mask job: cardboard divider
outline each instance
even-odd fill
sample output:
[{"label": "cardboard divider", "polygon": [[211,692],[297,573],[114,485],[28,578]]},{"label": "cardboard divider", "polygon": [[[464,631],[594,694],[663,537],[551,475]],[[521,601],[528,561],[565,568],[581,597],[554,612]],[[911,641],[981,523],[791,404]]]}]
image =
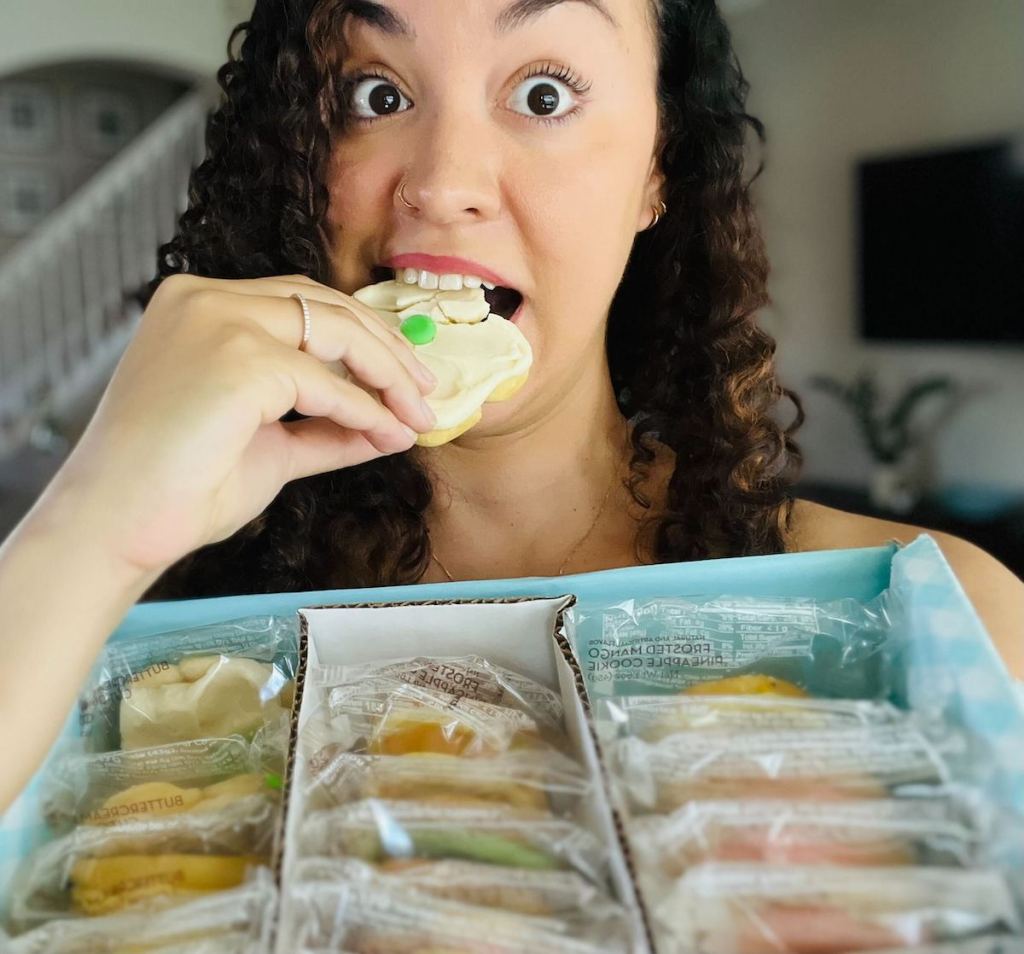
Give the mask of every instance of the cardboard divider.
[{"label": "cardboard divider", "polygon": [[569,670],[590,738],[589,745],[593,750],[608,810],[608,816],[621,852],[623,891],[628,893],[628,906],[635,911],[642,922],[646,944],[654,950],[654,938],[649,912],[637,887],[637,873],[622,814],[612,794],[614,790],[608,767],[608,760],[603,752],[591,703],[579,659],[574,649],[564,622],[555,633],[555,643],[560,656],[560,667]]},{"label": "cardboard divider", "polygon": [[307,756],[303,751],[303,734],[319,704],[315,674],[317,665],[353,665],[419,656],[428,658],[476,655],[558,691],[565,711],[565,728],[576,757],[594,784],[579,814],[579,822],[598,836],[607,850],[611,891],[631,918],[632,950],[640,954],[650,952],[649,939],[623,849],[624,843],[609,802],[604,771],[597,754],[595,731],[589,720],[581,673],[567,649],[562,613],[576,600],[571,596],[498,600],[442,601],[301,608],[300,612],[300,675],[297,681],[285,788],[286,806],[283,842],[277,861],[282,891],[277,952],[285,954],[293,940],[294,920],[289,908],[288,890],[298,858],[298,833],[305,812],[304,793],[309,782]]}]

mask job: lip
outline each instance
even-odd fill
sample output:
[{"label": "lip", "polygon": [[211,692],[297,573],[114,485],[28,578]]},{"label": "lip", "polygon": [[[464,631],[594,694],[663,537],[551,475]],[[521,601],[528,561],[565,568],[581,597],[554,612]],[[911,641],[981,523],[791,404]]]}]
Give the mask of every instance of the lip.
[{"label": "lip", "polygon": [[489,268],[479,263],[456,256],[437,256],[424,253],[413,252],[400,254],[387,259],[380,264],[394,269],[413,268],[430,271],[439,275],[449,273],[466,274],[475,275],[492,284],[508,288],[515,288],[514,284]]}]

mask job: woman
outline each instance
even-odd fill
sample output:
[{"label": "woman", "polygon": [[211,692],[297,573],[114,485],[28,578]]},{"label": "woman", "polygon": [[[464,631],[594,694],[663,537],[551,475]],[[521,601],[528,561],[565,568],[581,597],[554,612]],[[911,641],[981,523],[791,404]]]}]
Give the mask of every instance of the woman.
[{"label": "woman", "polygon": [[[767,265],[743,172],[744,132],[763,128],[743,110],[747,88],[712,0],[385,0],[260,0],[238,57],[219,74],[226,98],[209,126],[209,157],[193,177],[190,206],[176,238],[161,250],[158,286],[94,418],[68,462],[0,553],[0,604],[17,624],[4,630],[4,751],[9,752],[0,805],[13,796],[42,757],[104,639],[137,599],[579,572],[635,564],[878,544],[918,529],[841,513],[790,498],[801,455],[791,436],[802,420],[798,399],[775,381],[772,341],[755,323],[766,300]],[[382,276],[387,263],[429,283],[437,273],[467,274],[513,288],[523,297],[516,322],[532,345],[535,361],[525,388],[454,444],[428,451],[411,445],[434,421],[421,399],[434,386],[409,347],[351,294]],[[1011,664],[1024,671],[1024,652],[1009,638],[1022,617],[1024,586],[982,550],[937,534]],[[773,417],[785,396],[797,407],[787,428]],[[340,358],[362,388],[325,368]],[[305,327],[295,293],[309,300],[311,320]]]}]

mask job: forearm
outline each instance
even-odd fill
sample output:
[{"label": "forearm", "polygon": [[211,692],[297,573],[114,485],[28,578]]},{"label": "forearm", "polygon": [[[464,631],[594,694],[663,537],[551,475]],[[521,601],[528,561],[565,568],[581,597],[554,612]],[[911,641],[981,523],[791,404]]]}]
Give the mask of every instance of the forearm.
[{"label": "forearm", "polygon": [[0,749],[5,755],[5,771],[0,778],[0,812],[6,809],[42,762],[62,726],[80,688],[109,634],[119,625],[125,613],[158,577],[120,562],[104,544],[102,514],[88,513],[85,500],[72,489],[51,487],[0,548],[0,612],[4,613],[0,634]]}]

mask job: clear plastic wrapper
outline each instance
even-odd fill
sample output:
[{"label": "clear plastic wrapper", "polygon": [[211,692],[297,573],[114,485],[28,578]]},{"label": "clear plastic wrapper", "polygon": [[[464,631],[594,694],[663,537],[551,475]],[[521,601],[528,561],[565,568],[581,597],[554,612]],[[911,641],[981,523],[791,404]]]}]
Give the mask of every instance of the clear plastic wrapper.
[{"label": "clear plastic wrapper", "polygon": [[[952,815],[967,828],[977,833],[978,838],[976,860],[978,866],[1017,872],[1023,872],[1022,859],[1024,852],[1024,815],[991,797],[987,790],[971,782],[956,781],[944,786],[904,785],[893,788],[892,795],[903,802],[913,800],[922,806],[937,800],[943,800],[951,806]],[[1019,879],[1021,883],[1021,905],[1024,912],[1024,879]]]},{"label": "clear plastic wrapper", "polygon": [[928,868],[789,866],[709,864],[691,868],[653,910],[659,954],[834,954],[968,940],[980,934],[1016,933],[1021,927],[1005,878],[995,871]]},{"label": "clear plastic wrapper", "polygon": [[599,609],[570,609],[569,617],[589,691],[595,696],[632,695],[682,691],[724,679],[743,681],[723,684],[721,690],[732,693],[775,692],[842,698],[888,698],[894,687],[895,669],[891,663],[898,650],[893,623],[901,608],[890,590],[868,603],[845,599],[825,603],[808,598],[760,598],[729,596],[705,599],[668,598],[643,601],[629,600]]},{"label": "clear plastic wrapper", "polygon": [[461,951],[615,950],[620,937],[624,947],[637,933],[636,917],[608,895],[608,865],[613,848],[582,823],[598,824],[597,781],[580,761],[566,731],[561,696],[548,687],[475,656],[403,659],[357,666],[313,666],[306,672],[302,724],[298,739],[285,871],[286,887],[279,950],[317,953],[404,950],[451,954]]},{"label": "clear plastic wrapper", "polygon": [[474,757],[492,757],[513,750],[552,747],[565,752],[568,748],[567,738],[546,722],[540,722],[527,711],[426,686],[412,684],[393,677],[376,676],[359,682],[333,687],[325,691],[332,735],[353,751],[379,755],[402,755],[421,752]]},{"label": "clear plastic wrapper", "polygon": [[[236,932],[210,938],[178,942],[140,950],[157,954],[265,954],[267,947],[253,942],[242,934]],[[134,946],[116,949],[116,954],[136,954],[140,949]]]},{"label": "clear plastic wrapper", "polygon": [[872,866],[908,865],[969,866],[977,862],[982,834],[970,826],[962,809],[948,800],[923,798],[834,801],[727,800],[690,802],[668,816],[645,816],[631,820],[626,831],[646,894],[655,894],[689,867],[705,862],[762,862],[770,864],[818,864]]},{"label": "clear plastic wrapper", "polygon": [[203,786],[183,787],[163,782],[142,783],[116,793],[95,806],[83,820],[83,824],[98,826],[118,825],[135,818],[191,813],[214,812],[253,796],[275,791],[280,787],[279,779],[259,773],[245,773]]},{"label": "clear plastic wrapper", "polygon": [[599,700],[596,708],[598,724],[603,738],[634,736],[648,742],[655,742],[679,732],[720,732],[779,731],[861,728],[907,721],[908,714],[887,702],[798,698],[769,695],[733,695],[711,696],[653,695],[604,698]]},{"label": "clear plastic wrapper", "polygon": [[284,765],[284,737],[271,744],[256,744],[239,736],[224,738],[191,740],[158,747],[99,753],[67,753],[56,759],[46,778],[43,811],[48,823],[57,831],[79,822],[90,824],[116,824],[142,815],[176,813],[205,803],[207,808],[216,806],[234,794],[250,794],[265,788],[279,788]]},{"label": "clear plastic wrapper", "polygon": [[120,748],[128,750],[226,734],[253,734],[266,724],[277,721],[290,710],[292,684],[274,664],[237,656],[206,655],[184,658],[161,672],[168,680],[155,683],[146,676],[123,688],[119,708]]},{"label": "clear plastic wrapper", "polygon": [[331,883],[375,884],[389,891],[403,893],[411,891],[468,904],[497,908],[525,915],[566,919],[585,919],[597,924],[609,909],[619,912],[619,906],[610,902],[607,894],[592,881],[574,871],[562,870],[517,869],[483,862],[448,859],[434,860],[410,858],[390,859],[374,864],[350,857],[338,858],[307,858],[296,864],[294,882],[317,881]]},{"label": "clear plastic wrapper", "polygon": [[269,950],[269,938],[276,909],[276,892],[269,872],[264,870],[240,887],[193,900],[164,911],[129,912],[92,918],[67,918],[49,922],[0,946],[4,954],[166,954],[263,954]]},{"label": "clear plastic wrapper", "polygon": [[297,660],[297,621],[291,617],[261,616],[142,637],[114,643],[103,652],[80,702],[79,718],[84,745],[92,751],[154,747],[190,740],[240,735],[250,737],[268,724],[286,720],[292,704]]},{"label": "clear plastic wrapper", "polygon": [[379,864],[394,860],[461,860],[506,867],[540,871],[575,870],[599,885],[604,883],[608,851],[591,832],[570,821],[539,812],[512,810],[503,806],[468,806],[450,803],[391,802],[377,799],[369,799],[323,811],[311,812],[300,824],[298,850],[301,856],[348,856]]},{"label": "clear plastic wrapper", "polygon": [[578,939],[566,934],[555,920],[518,915],[492,908],[478,907],[421,895],[404,895],[364,885],[308,883],[294,886],[289,893],[289,916],[283,927],[291,942],[287,948],[305,954],[340,952],[347,954],[557,954],[625,954],[630,948],[625,936],[610,932],[598,942]]},{"label": "clear plastic wrapper", "polygon": [[920,945],[909,947],[889,948],[873,951],[873,954],[1024,954],[1024,937],[1014,937],[1003,934],[980,937],[948,943]]},{"label": "clear plastic wrapper", "polygon": [[161,907],[240,885],[251,869],[268,863],[277,831],[278,799],[266,794],[244,796],[215,810],[148,817],[113,826],[79,826],[68,835],[44,845],[26,859],[14,880],[10,903],[11,922],[23,930],[50,918],[76,914],[94,916],[114,913],[137,906]]},{"label": "clear plastic wrapper", "polygon": [[558,933],[581,939],[598,940],[608,937],[626,937],[631,921],[622,906],[612,901],[592,884],[574,872],[523,870],[477,863],[447,860],[439,861],[401,860],[372,865],[350,858],[339,859],[310,859],[302,863],[296,873],[298,883],[320,882],[328,885],[344,883],[378,889],[389,894],[405,898],[438,898],[478,907],[485,907],[547,921]]},{"label": "clear plastic wrapper", "polygon": [[330,666],[318,667],[314,678],[317,683],[327,686],[356,686],[380,679],[431,689],[461,699],[471,700],[520,711],[530,716],[534,722],[561,731],[564,715],[561,699],[552,689],[527,677],[506,669],[479,656],[468,655],[457,657],[417,657],[351,666]]},{"label": "clear plastic wrapper", "polygon": [[923,732],[915,721],[863,728],[778,732],[755,731],[729,736],[719,733],[683,732],[650,744],[634,737],[615,742],[613,760],[617,786],[630,807],[637,811],[669,812],[693,799],[754,797],[827,799],[883,796],[896,786],[907,784],[943,784],[950,779],[948,756],[963,756],[965,741],[951,729]]},{"label": "clear plastic wrapper", "polygon": [[566,814],[575,813],[581,799],[590,792],[592,784],[585,771],[577,762],[555,751],[541,750],[514,751],[498,757],[468,759],[457,756],[422,753],[399,756],[374,756],[349,753],[340,745],[327,745],[309,759],[310,785],[305,797],[310,808],[317,809],[367,798],[455,801],[506,805],[511,807]]}]

